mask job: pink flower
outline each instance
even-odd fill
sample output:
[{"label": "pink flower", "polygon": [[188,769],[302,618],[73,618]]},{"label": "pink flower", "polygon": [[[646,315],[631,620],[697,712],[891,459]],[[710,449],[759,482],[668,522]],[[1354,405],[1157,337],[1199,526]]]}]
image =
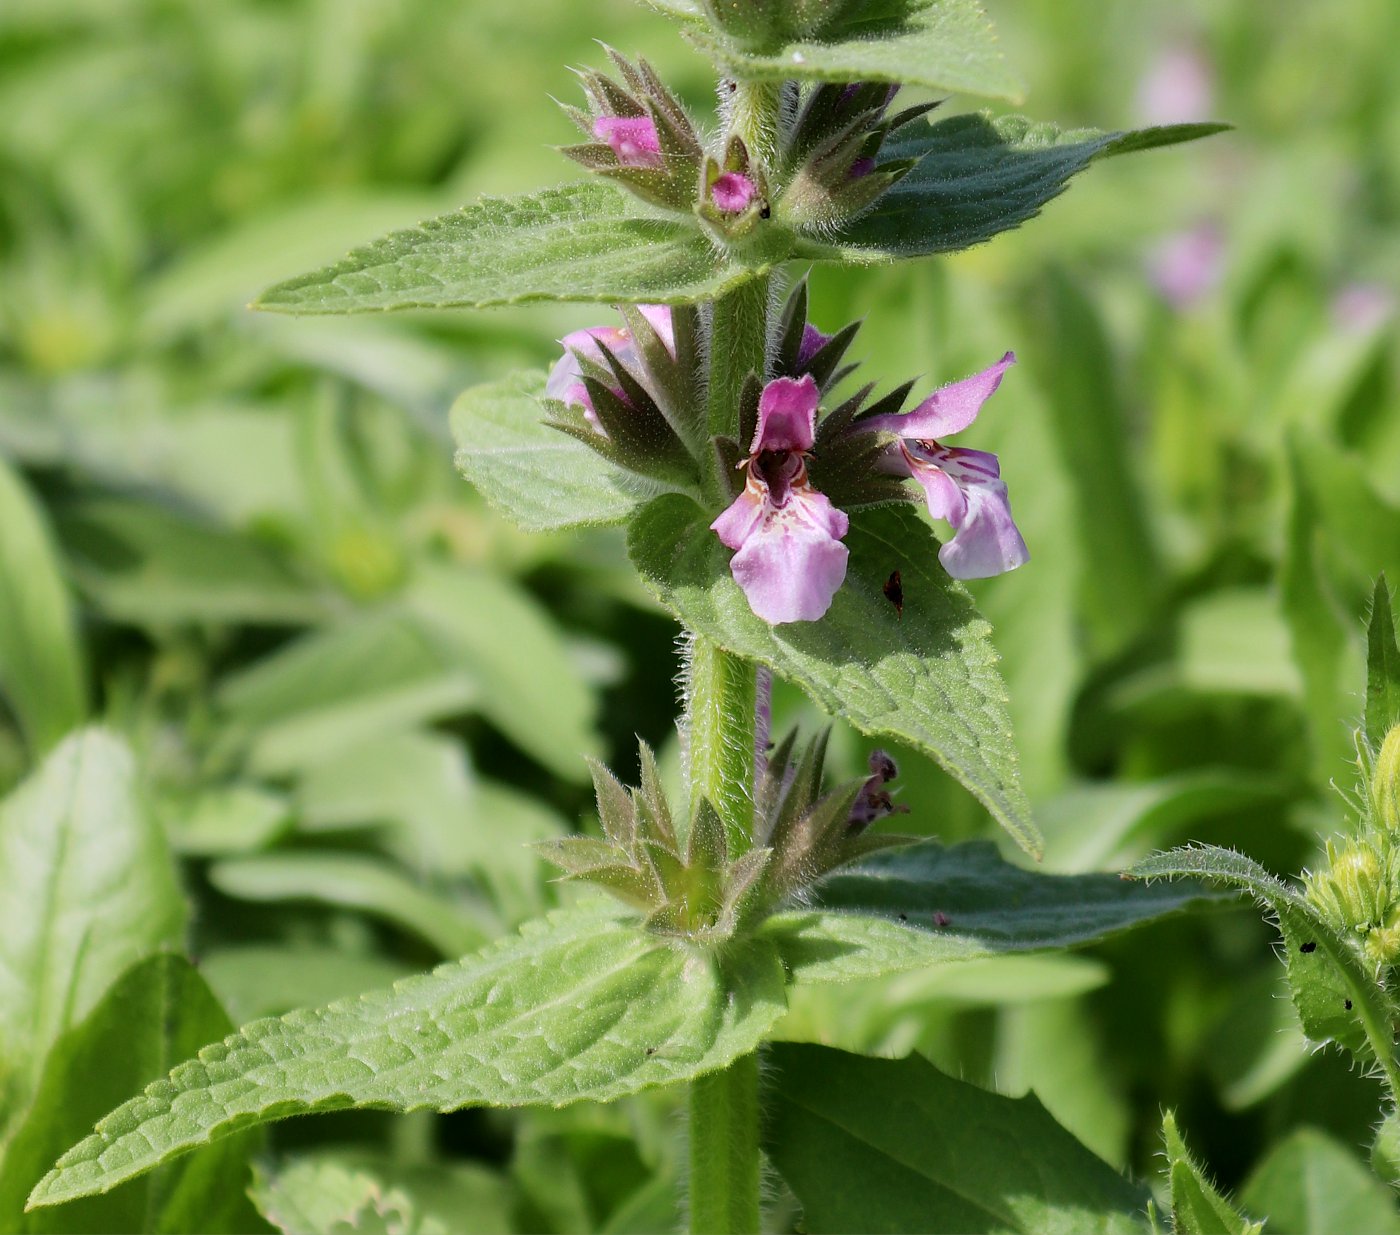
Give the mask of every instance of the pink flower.
[{"label": "pink flower", "polygon": [[1199,52],[1189,46],[1175,45],[1162,51],[1149,68],[1138,91],[1137,110],[1140,117],[1146,124],[1155,125],[1204,121],[1210,118],[1214,104],[1215,76],[1210,62]]},{"label": "pink flower", "polygon": [[594,121],[593,130],[596,137],[611,147],[620,165],[627,167],[662,168],[665,161],[661,152],[656,125],[650,117],[644,116],[631,117],[601,116]]},{"label": "pink flower", "polygon": [[[599,343],[640,380],[638,349],[630,331],[624,327],[600,326],[573,331],[560,340],[565,352],[551,369],[544,392],[545,396],[582,409],[586,418],[602,432],[583,377],[581,357],[606,367],[606,361]],[[674,333],[670,307],[665,305],[637,305],[641,312],[673,357],[675,353]],[[614,387],[614,394],[626,401],[623,391]]]},{"label": "pink flower", "polygon": [[748,177],[738,172],[723,172],[714,181],[710,189],[711,200],[718,209],[726,213],[737,213],[745,209],[753,199],[757,191],[755,183]]},{"label": "pink flower", "polygon": [[810,374],[798,379],[780,378],[766,384],[760,397],[757,427],[746,462],[746,489],[711,525],[724,545],[737,551],[731,561],[731,572],[756,614],[771,624],[816,620],[825,614],[844,578],[849,550],[839,541],[848,531],[848,517],[809,484],[804,456],[813,446],[820,391]]},{"label": "pink flower", "polygon": [[996,456],[985,452],[941,445],[937,438],[960,431],[973,423],[986,400],[996,391],[1007,368],[1016,361],[1010,351],[1001,360],[984,371],[935,391],[927,400],[908,412],[880,415],[854,422],[852,432],[875,431],[894,433],[899,439],[886,454],[883,465],[895,474],[911,477],[923,488],[931,516],[949,521],[955,534],[941,549],[938,558],[951,576],[961,579],[989,577],[1013,569],[1028,560],[1029,553],[1012,517]]}]

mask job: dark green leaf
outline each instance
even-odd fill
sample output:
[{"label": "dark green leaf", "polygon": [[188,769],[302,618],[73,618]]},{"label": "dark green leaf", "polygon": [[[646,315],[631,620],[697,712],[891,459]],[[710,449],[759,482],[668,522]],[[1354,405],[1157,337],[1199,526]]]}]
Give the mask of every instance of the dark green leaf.
[{"label": "dark green leaf", "polygon": [[1376,579],[1368,628],[1365,712],[1365,738],[1374,751],[1379,751],[1388,731],[1400,722],[1400,648],[1397,644],[1391,595],[1385,576],[1381,575]]},{"label": "dark green leaf", "polygon": [[597,180],[512,199],[490,198],[356,249],[335,265],[278,284],[264,293],[254,307],[289,313],[349,313],[414,308],[479,307],[549,301],[689,303],[714,297],[762,273],[726,264],[692,218],[650,212],[625,193]]},{"label": "dark green leaf", "polygon": [[768,1153],[803,1206],[804,1228],[811,1232],[1033,1232],[1037,1235],[1141,1231],[1148,1192],[1117,1174],[1058,1125],[1036,1098],[1010,1099],[946,1076],[918,1055],[896,1060],[866,1058],[814,1045],[779,1043],[770,1048],[772,1087],[765,1132]]},{"label": "dark green leaf", "polygon": [[1206,898],[1197,886],[1139,886],[1112,874],[1048,875],[1009,865],[990,842],[972,842],[948,848],[929,841],[877,854],[856,867],[836,872],[813,888],[804,907],[776,915],[764,925],[764,934],[778,942],[795,982],[834,981],[1013,952],[1078,947],[1178,912]]},{"label": "dark green leaf", "polygon": [[88,1198],[55,1208],[22,1213],[26,1196],[62,1151],[85,1133],[100,1116],[131,1093],[161,1078],[175,1062],[194,1053],[200,1046],[234,1028],[201,976],[182,958],[165,953],[136,964],[121,977],[86,1018],[60,1038],[49,1055],[31,1112],[8,1146],[0,1173],[0,1229],[17,1232],[154,1231],[243,1232],[259,1228],[245,1198],[251,1142],[247,1135],[232,1137],[137,1182],[128,1183],[101,1197]]},{"label": "dark green leaf", "polygon": [[956,251],[978,244],[1033,217],[1066,187],[1069,179],[1098,158],[1184,142],[1220,131],[1223,126],[1206,124],[1170,126],[1133,131],[1065,130],[1021,116],[966,115],[909,125],[882,149],[882,160],[917,159],[919,164],[831,243],[806,242],[800,246],[803,255],[870,262]]},{"label": "dark green leaf", "polygon": [[[822,620],[770,626],[754,614],[729,572],[730,553],[707,528],[709,518],[688,499],[667,494],[644,507],[629,525],[628,549],[647,586],[688,626],[728,651],[756,660],[798,684],[832,714],[844,717],[865,734],[901,740],[929,754],[975,794],[1028,852],[1038,852],[1041,843],[1017,779],[1015,751],[988,629],[963,588],[948,577],[937,561],[937,542],[930,528],[911,507],[866,510],[852,517],[846,543],[851,552],[847,578]],[[883,586],[894,568],[901,571],[904,599],[902,619],[883,593]]]}]

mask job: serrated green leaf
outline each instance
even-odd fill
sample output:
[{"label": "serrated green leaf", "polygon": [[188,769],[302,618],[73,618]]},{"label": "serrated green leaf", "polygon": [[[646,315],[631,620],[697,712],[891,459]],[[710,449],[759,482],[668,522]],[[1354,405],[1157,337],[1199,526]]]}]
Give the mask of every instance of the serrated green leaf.
[{"label": "serrated green leaf", "polygon": [[1305,1034],[1314,1041],[1337,1043],[1363,1060],[1374,1058],[1372,1041],[1389,1042],[1393,1014],[1380,987],[1373,981],[1357,950],[1336,932],[1301,894],[1240,853],[1209,846],[1190,846],[1151,856],[1133,865],[1131,875],[1149,879],[1187,876],[1224,884],[1249,893],[1275,916],[1282,935],[1289,988]]},{"label": "serrated green leaf", "polygon": [[0,806],[0,1062],[0,1100],[0,1108],[14,1115],[34,1084],[50,1044],[91,1010],[113,980],[137,959],[159,948],[179,945],[186,914],[163,833],[136,793],[136,767],[126,745],[106,730],[93,728],[70,735]]},{"label": "serrated green leaf", "polygon": [[[729,572],[730,553],[707,528],[709,518],[688,499],[668,494],[647,504],[629,524],[628,550],[649,589],[686,625],[728,651],[760,662],[804,688],[820,705],[868,735],[900,740],[930,755],[979,798],[1025,850],[1036,854],[1042,845],[1017,778],[1015,749],[988,627],[961,586],[950,579],[937,562],[937,542],[930,528],[911,507],[861,511],[852,517],[846,543],[851,552],[847,578],[823,619],[771,627],[754,614]],[[894,569],[900,569],[905,601],[901,618],[885,596],[882,588]]]},{"label": "serrated green leaf", "polygon": [[795,40],[761,53],[743,50],[720,35],[706,31],[686,30],[686,37],[721,66],[723,72],[741,79],[819,81],[876,81],[898,83],[1016,101],[1024,93],[1021,82],[1006,66],[990,23],[976,0],[926,0],[901,17],[870,19],[863,5],[850,6],[851,14],[824,33],[821,40]]},{"label": "serrated green leaf", "polygon": [[411,1232],[415,1235],[450,1235],[467,1229],[475,1235],[509,1235],[514,1229],[511,1192],[502,1178],[481,1166],[457,1164],[405,1165],[368,1151],[326,1150],[289,1159],[268,1168],[256,1168],[250,1194],[260,1213],[285,1235],[349,1235],[353,1232]]},{"label": "serrated green leaf", "polygon": [[794,982],[812,983],[845,980],[1015,952],[1081,947],[1208,900],[1198,887],[1136,885],[1112,874],[1049,875],[1005,863],[991,842],[972,842],[950,847],[928,841],[875,855],[854,867],[841,870],[814,886],[803,908],[776,914],[763,925],[763,934],[778,943]]},{"label": "serrated green leaf", "polygon": [[252,1023],[184,1065],[100,1122],[94,1134],[68,1152],[34,1192],[30,1204],[45,1205],[105,1190],[193,1147],[252,1124],[302,1114],[359,1106],[396,1110],[453,1110],[472,1105],[562,1105],[581,1100],[606,1101],[722,1068],[753,1049],[784,1009],[783,976],[775,948],[761,941],[721,957],[662,941],[606,905],[590,905],[554,915],[474,956],[355,1000]]},{"label": "serrated green leaf", "polygon": [[1366,686],[1364,724],[1366,740],[1374,751],[1379,751],[1389,730],[1400,722],[1400,648],[1397,643],[1391,595],[1385,576],[1381,574],[1375,583],[1368,629]]},{"label": "serrated green leaf", "polygon": [[589,181],[513,199],[489,198],[356,249],[338,264],[282,282],[262,294],[253,307],[287,313],[351,313],[415,308],[482,307],[544,301],[691,303],[714,297],[763,273],[726,264],[692,218],[649,212],[626,193],[600,181]]},{"label": "serrated green leaf", "polygon": [[1240,1203],[1247,1211],[1265,1215],[1266,1228],[1296,1235],[1340,1235],[1345,1232],[1366,1232],[1370,1235],[1400,1235],[1400,1219],[1392,1193],[1365,1168],[1354,1152],[1330,1136],[1314,1128],[1302,1126],[1274,1145],[1252,1172],[1240,1190]]},{"label": "serrated green leaf", "polygon": [[1026,221],[1066,188],[1069,180],[1096,159],[1188,141],[1220,131],[1225,126],[1206,124],[1168,126],[1132,131],[1066,130],[1024,117],[968,114],[932,122],[920,121],[899,132],[882,150],[882,159],[918,159],[918,165],[879,199],[875,206],[830,242],[803,241],[798,247],[802,256],[873,262],[968,249]]},{"label": "serrated green leaf", "polygon": [[0,690],[36,755],[44,752],[81,721],[85,711],[86,681],[71,602],[60,568],[56,548],[39,508],[16,470],[0,454]]},{"label": "serrated green leaf", "polygon": [[248,1174],[249,1136],[232,1137],[139,1182],[132,1182],[100,1198],[88,1198],[57,1208],[23,1213],[26,1196],[59,1154],[117,1102],[167,1073],[173,1061],[186,1057],[207,1042],[234,1028],[201,976],[182,958],[166,953],[136,964],[113,985],[89,1015],[57,1041],[47,1060],[31,1112],[8,1145],[0,1172],[0,1230],[19,1232],[130,1231],[177,1231],[242,1232],[258,1228],[244,1195]]},{"label": "serrated green leaf", "polygon": [[1164,1117],[1163,1132],[1171,1196],[1173,1230],[1176,1235],[1258,1235],[1263,1224],[1248,1220],[1219,1194],[1190,1156],[1177,1128],[1174,1115],[1169,1111]]},{"label": "serrated green leaf", "polygon": [[946,1076],[918,1055],[895,1060],[866,1058],[816,1045],[777,1043],[769,1051],[771,1086],[765,1129],[767,1153],[803,1206],[804,1229],[813,1232],[1034,1232],[1038,1235],[1141,1231],[1148,1192],[1117,1174],[1058,1125],[1034,1096],[1013,1100]]},{"label": "serrated green leaf", "polygon": [[325,850],[287,852],[226,859],[210,866],[209,881],[226,895],[252,902],[309,901],[369,913],[408,930],[427,941],[445,957],[454,958],[483,945],[488,938],[481,926],[450,900],[423,887],[379,858]]},{"label": "serrated green leaf", "polygon": [[580,526],[615,524],[624,521],[641,502],[660,493],[660,486],[617,467],[578,440],[546,424],[541,400],[545,382],[543,373],[519,373],[497,382],[472,388],[460,396],[451,409],[451,427],[457,446],[456,465],[495,509],[525,531],[548,531]]}]

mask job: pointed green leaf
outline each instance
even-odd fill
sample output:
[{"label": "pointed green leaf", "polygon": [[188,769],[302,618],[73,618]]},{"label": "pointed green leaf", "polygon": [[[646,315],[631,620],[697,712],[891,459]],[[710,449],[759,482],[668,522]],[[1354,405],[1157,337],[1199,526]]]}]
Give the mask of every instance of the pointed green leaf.
[{"label": "pointed green leaf", "polygon": [[935,121],[920,121],[899,132],[882,150],[882,160],[918,159],[917,166],[878,200],[875,206],[830,242],[807,242],[800,245],[802,255],[872,262],[955,251],[976,245],[1031,218],[1066,188],[1069,180],[1096,159],[1188,141],[1217,132],[1226,126],[1203,124],[1167,126],[1134,131],[1065,130],[1023,117],[968,114]]},{"label": "pointed green leaf", "polygon": [[839,981],[1013,952],[1059,949],[1089,944],[1210,900],[1197,886],[1136,884],[1111,874],[1049,875],[1005,863],[991,842],[972,842],[950,847],[927,841],[874,855],[855,867],[836,871],[812,889],[803,908],[774,915],[764,925],[763,934],[777,942],[796,983]]},{"label": "pointed green leaf", "polygon": [[67,737],[33,775],[0,804],[0,1111],[17,1112],[20,1099],[31,1090],[50,1044],[91,1010],[111,982],[135,961],[157,949],[180,943],[186,913],[162,830],[137,794],[135,765],[126,746],[108,731],[92,728]]},{"label": "pointed green leaf", "polygon": [[260,1213],[286,1235],[362,1232],[411,1232],[415,1235],[449,1235],[466,1230],[475,1235],[507,1235],[517,1229],[512,1219],[512,1196],[502,1177],[476,1165],[402,1164],[385,1155],[345,1149],[295,1157],[268,1169],[255,1168],[251,1196]]},{"label": "pointed green leaf", "polygon": [[416,308],[483,307],[545,301],[689,303],[713,297],[762,273],[728,265],[690,217],[651,212],[626,193],[596,179],[513,199],[489,198],[358,248],[337,264],[277,284],[254,302],[257,308],[297,314],[351,313]]},{"label": "pointed green leaf", "polygon": [[31,1196],[31,1204],[46,1205],[108,1189],[189,1149],[254,1124],[294,1115],[351,1108],[455,1110],[470,1105],[562,1105],[583,1099],[605,1101],[718,1069],[753,1049],[784,1009],[783,976],[775,949],[762,941],[721,957],[665,942],[607,905],[595,904],[552,915],[472,957],[353,1000],[252,1023],[176,1070],[100,1122],[95,1133],[67,1153]]},{"label": "pointed green leaf", "polygon": [[232,1137],[139,1182],[130,1183],[100,1198],[88,1198],[61,1207],[23,1213],[26,1197],[58,1155],[116,1103],[166,1074],[173,1062],[186,1057],[210,1040],[231,1032],[233,1026],[200,975],[183,958],[166,953],[139,963],[115,982],[86,1019],[59,1038],[48,1058],[30,1113],[7,1147],[0,1173],[0,1230],[20,1232],[124,1231],[178,1231],[239,1232],[255,1229],[256,1218],[243,1195],[248,1179],[249,1136]]},{"label": "pointed green leaf", "polygon": [[[1042,845],[1017,778],[1015,750],[989,631],[963,588],[948,577],[937,562],[937,542],[930,528],[910,506],[867,510],[852,517],[846,543],[851,552],[847,578],[822,620],[770,626],[754,614],[728,570],[731,554],[708,529],[709,517],[686,498],[669,495],[653,500],[630,522],[628,549],[647,586],[686,625],[730,652],[758,661],[798,684],[832,714],[842,716],[866,734],[903,741],[932,756],[979,798],[1025,849],[1035,854]],[[905,600],[901,619],[882,590],[894,569],[900,569]]]},{"label": "pointed green leaf", "polygon": [[643,501],[660,493],[661,486],[616,467],[582,442],[546,424],[543,406],[544,374],[519,373],[497,382],[469,389],[458,398],[451,411],[451,427],[457,446],[456,465],[497,511],[528,532],[620,523]]},{"label": "pointed green leaf", "polygon": [[1176,1126],[1174,1115],[1169,1111],[1164,1118],[1163,1129],[1171,1195],[1173,1230],[1179,1235],[1258,1235],[1263,1224],[1248,1220],[1219,1194],[1190,1156]]},{"label": "pointed green leaf", "polygon": [[9,705],[36,755],[45,751],[82,720],[85,709],[85,676],[70,597],[63,579],[55,545],[39,508],[16,470],[0,454],[0,694]]},{"label": "pointed green leaf", "polygon": [[765,1127],[767,1153],[803,1206],[804,1229],[813,1232],[1021,1232],[1045,1235],[1140,1232],[1149,1192],[1117,1174],[1054,1121],[1034,1095],[1013,1100],[944,1075],[917,1054],[896,1060],[867,1058],[816,1045],[777,1043],[769,1051],[771,1088]]},{"label": "pointed green leaf", "polygon": [[1393,1014],[1379,985],[1372,979],[1357,949],[1339,934],[1300,893],[1242,854],[1210,846],[1190,846],[1151,856],[1133,865],[1131,875],[1149,879],[1187,876],[1224,884],[1249,893],[1276,918],[1283,940],[1288,982],[1305,1034],[1316,1042],[1334,1041],[1362,1059],[1374,1059],[1373,1042],[1390,1043]]},{"label": "pointed green leaf", "polygon": [[1374,751],[1379,751],[1388,731],[1400,722],[1400,648],[1397,643],[1391,594],[1385,576],[1381,575],[1376,579],[1368,629],[1365,710],[1365,738]]},{"label": "pointed green leaf", "polygon": [[[1018,101],[1023,91],[1019,79],[1007,69],[991,25],[976,0],[920,0],[910,12],[872,18],[866,4],[847,5],[849,15],[823,32],[821,40],[794,40],[760,53],[747,51],[712,32],[687,30],[685,36],[720,65],[725,73],[744,79],[819,81],[882,81]],[[671,0],[664,7],[684,15]]]},{"label": "pointed green leaf", "polygon": [[213,864],[207,874],[213,886],[230,897],[255,902],[307,901],[366,912],[409,931],[431,944],[444,957],[455,958],[488,942],[484,930],[460,907],[378,858],[367,855],[329,851],[301,850],[226,859]]},{"label": "pointed green leaf", "polygon": [[1301,1235],[1337,1235],[1342,1232],[1366,1232],[1370,1235],[1400,1235],[1400,1219],[1391,1191],[1366,1169],[1354,1152],[1330,1136],[1314,1128],[1302,1126],[1274,1145],[1245,1182],[1240,1193],[1240,1204],[1250,1212],[1266,1215],[1266,1229]]}]

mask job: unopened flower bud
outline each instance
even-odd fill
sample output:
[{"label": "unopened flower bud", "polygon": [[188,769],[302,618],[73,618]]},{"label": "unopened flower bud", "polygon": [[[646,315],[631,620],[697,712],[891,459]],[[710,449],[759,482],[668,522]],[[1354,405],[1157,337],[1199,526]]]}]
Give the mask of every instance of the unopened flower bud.
[{"label": "unopened flower bud", "polygon": [[1381,849],[1373,839],[1349,840],[1339,848],[1329,841],[1327,845],[1327,868],[1307,876],[1306,893],[1309,900],[1342,931],[1366,935],[1391,923],[1394,912],[1393,863],[1388,846]]},{"label": "unopened flower bud", "polygon": [[1370,789],[1375,827],[1388,834],[1400,834],[1400,724],[1389,729],[1372,770]]}]

